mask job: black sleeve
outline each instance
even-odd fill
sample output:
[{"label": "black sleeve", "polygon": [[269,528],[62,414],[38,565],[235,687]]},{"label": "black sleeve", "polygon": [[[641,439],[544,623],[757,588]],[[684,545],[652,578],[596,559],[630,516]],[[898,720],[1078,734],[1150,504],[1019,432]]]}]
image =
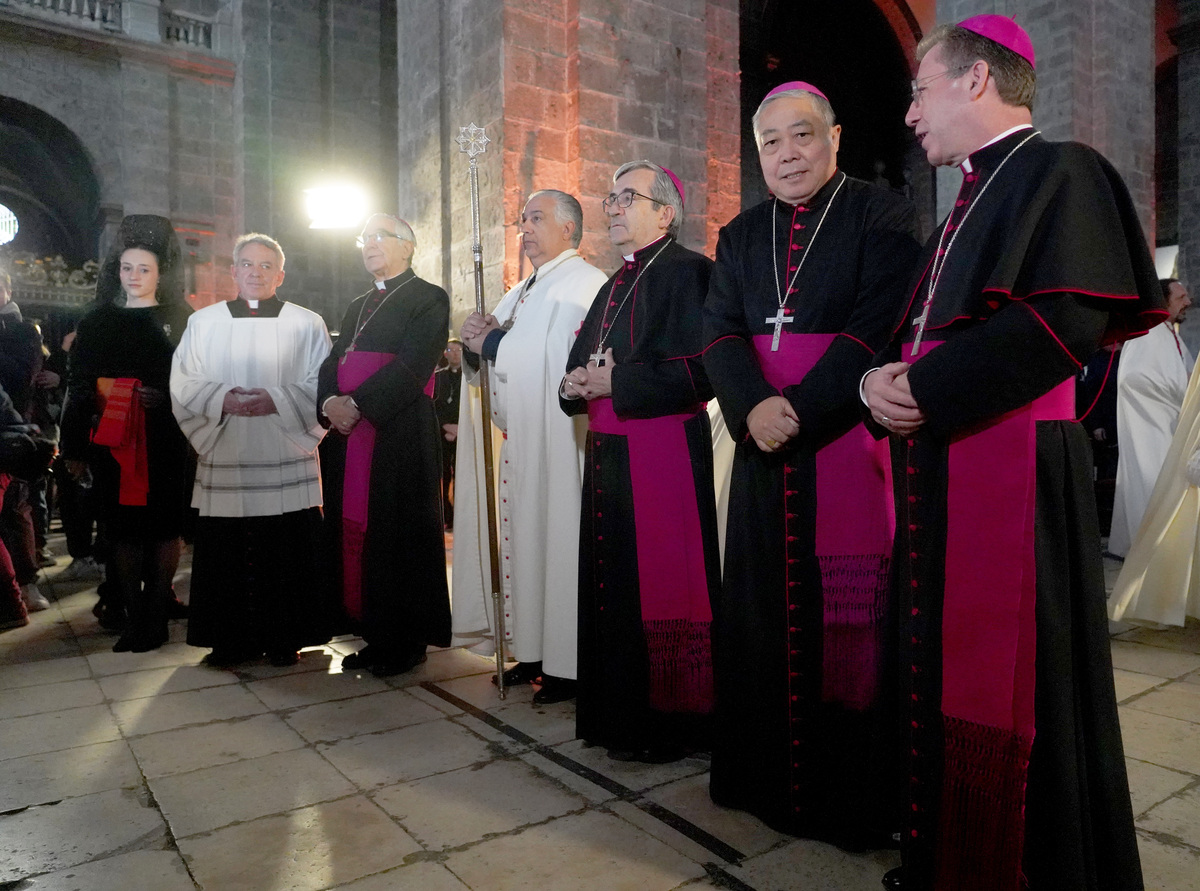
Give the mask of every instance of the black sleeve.
[{"label": "black sleeve", "polygon": [[354,390],[353,396],[362,414],[377,427],[384,425],[421,396],[446,346],[449,327],[449,297],[439,288],[434,288],[421,306],[405,319],[404,327],[395,345],[395,359],[372,375]]},{"label": "black sleeve", "polygon": [[[601,324],[601,320],[610,285],[606,282],[599,290],[591,305],[569,353],[564,375],[574,369],[587,366],[592,348],[597,341],[597,333]],[[587,400],[582,398],[568,399],[562,397],[560,384],[559,402],[561,410],[569,416],[587,413]]]},{"label": "black sleeve", "polygon": [[747,436],[746,419],[750,411],[763,400],[780,394],[764,378],[752,344],[752,334],[745,322],[744,293],[737,248],[728,226],[719,232],[716,257],[703,310],[705,351],[704,365],[720,405],[722,415],[735,442],[741,442]]},{"label": "black sleeve", "polygon": [[823,437],[853,425],[859,414],[858,386],[862,376],[872,365],[872,356],[887,341],[891,326],[900,306],[920,248],[916,238],[916,218],[914,206],[902,198],[888,194],[879,196],[871,202],[858,260],[858,284],[853,311],[848,322],[824,354],[798,384],[783,388],[783,394],[795,409],[804,433]]},{"label": "black sleeve", "polygon": [[355,311],[357,300],[351,302],[342,318],[337,339],[333,343],[330,353],[323,362],[319,370],[316,403],[317,421],[327,430],[330,426],[329,420],[323,413],[322,406],[330,397],[342,395],[338,385],[338,373],[339,363],[353,339],[357,315]]},{"label": "black sleeve", "polygon": [[613,409],[619,416],[637,418],[657,417],[686,411],[711,398],[713,394],[703,363],[703,304],[709,289],[712,263],[703,256],[679,264],[672,272],[672,280],[664,290],[669,299],[647,300],[638,310],[646,314],[639,324],[635,355],[641,357],[641,361],[618,363],[612,373]]},{"label": "black sleeve", "polygon": [[908,376],[913,396],[926,417],[923,429],[935,435],[948,436],[1027,404],[1077,373],[1083,363],[1098,349],[1109,321],[1109,312],[1088,297],[1067,292],[1054,292],[1005,306],[985,322],[958,333],[911,365]]},{"label": "black sleeve", "polygon": [[60,428],[60,449],[64,458],[70,460],[87,460],[89,454],[90,436],[97,412],[96,386],[98,377],[97,334],[89,319],[85,318],[78,325],[75,338],[68,356],[66,393]]}]

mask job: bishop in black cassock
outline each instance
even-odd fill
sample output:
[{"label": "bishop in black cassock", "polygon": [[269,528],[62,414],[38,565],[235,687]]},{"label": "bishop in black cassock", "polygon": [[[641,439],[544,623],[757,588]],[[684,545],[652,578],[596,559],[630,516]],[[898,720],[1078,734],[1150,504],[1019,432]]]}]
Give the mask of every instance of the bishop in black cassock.
[{"label": "bishop in black cassock", "polygon": [[1115,698],[1088,437],[1074,418],[1074,375],[1103,342],[1139,335],[1163,318],[1162,298],[1137,215],[1119,175],[1096,151],[1076,143],[1048,143],[1030,127],[1035,57],[1027,34],[1009,18],[986,15],[934,30],[919,47],[921,62],[907,119],[932,163],[959,165],[965,175],[954,208],[926,246],[891,340],[862,384],[873,422],[890,434],[898,531],[894,555],[901,621],[902,734],[907,795],[901,869],[884,878],[887,888],[990,891],[1142,888]]},{"label": "bishop in black cassock", "polygon": [[613,194],[605,202],[611,240],[626,257],[625,265],[601,287],[571,350],[559,396],[567,414],[588,413],[580,540],[577,736],[605,747],[617,760],[668,761],[707,746],[707,726],[712,707],[711,602],[720,578],[710,426],[704,404],[712,395],[702,364],[701,306],[708,288],[711,261],[674,241],[683,207],[681,186],[669,171],[648,162],[631,162],[616,171]]},{"label": "bishop in black cassock", "polygon": [[756,116],[756,137],[771,198],[741,214],[721,230],[705,314],[705,365],[737,448],[731,482],[723,583],[714,628],[717,705],[710,792],[716,803],[749,811],[779,830],[857,848],[887,844],[899,821],[895,747],[894,616],[888,578],[893,527],[884,451],[861,426],[858,381],[889,334],[917,248],[913,207],[901,196],[836,170],[839,131],[825,96],[808,84],[792,82],[768,93]]},{"label": "bishop in black cassock", "polygon": [[447,646],[450,641],[450,609],[446,576],[441,500],[441,436],[433,402],[434,370],[447,344],[449,299],[444,289],[418,278],[409,265],[415,245],[409,225],[391,215],[377,214],[368,219],[360,239],[365,267],[377,278],[374,289],[350,303],[343,318],[340,333],[320,371],[317,398],[320,422],[332,431],[322,452],[329,562],[338,580],[344,612],[368,646],[342,660],[344,669],[367,668],[380,677],[406,671],[425,660],[426,645]]}]

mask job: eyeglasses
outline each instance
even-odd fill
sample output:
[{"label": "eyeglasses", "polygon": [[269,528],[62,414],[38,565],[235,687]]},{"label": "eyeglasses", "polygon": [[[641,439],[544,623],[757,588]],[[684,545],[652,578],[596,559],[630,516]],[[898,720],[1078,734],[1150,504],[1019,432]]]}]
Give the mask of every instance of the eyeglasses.
[{"label": "eyeglasses", "polygon": [[911,82],[911,95],[912,103],[918,106],[921,104],[922,93],[928,88],[922,84],[927,84],[932,81],[948,75],[958,74],[971,68],[971,64],[954,68],[948,69],[942,72],[919,79],[913,79]]},{"label": "eyeglasses", "polygon": [[627,189],[617,194],[610,194],[602,200],[602,206],[604,210],[607,210],[615,204],[621,208],[629,208],[635,198],[640,198],[651,202],[657,204],[661,203],[650,197],[642,194],[631,189]]},{"label": "eyeglasses", "polygon": [[399,240],[405,240],[396,234],[385,230],[381,230],[374,233],[363,234],[357,237],[355,243],[358,248],[362,249],[370,242],[381,243],[387,238],[393,238]]}]

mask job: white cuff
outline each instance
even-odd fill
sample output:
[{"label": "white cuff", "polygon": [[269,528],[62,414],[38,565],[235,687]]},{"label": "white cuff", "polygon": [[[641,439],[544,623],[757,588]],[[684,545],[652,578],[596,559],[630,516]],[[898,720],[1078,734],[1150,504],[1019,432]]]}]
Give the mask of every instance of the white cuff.
[{"label": "white cuff", "polygon": [[864,388],[866,379],[870,374],[880,370],[880,367],[874,367],[865,372],[860,381],[858,392],[860,399],[864,406],[869,407],[865,394]]}]

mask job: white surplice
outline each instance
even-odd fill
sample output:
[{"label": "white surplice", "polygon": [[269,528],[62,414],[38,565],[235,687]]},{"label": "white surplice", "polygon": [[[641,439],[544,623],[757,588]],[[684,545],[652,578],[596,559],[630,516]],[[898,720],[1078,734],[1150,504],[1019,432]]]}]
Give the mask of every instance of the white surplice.
[{"label": "white surplice", "polygon": [[1109,614],[1113,620],[1183,626],[1188,615],[1200,619],[1200,488],[1188,478],[1188,465],[1200,451],[1200,374],[1193,372],[1182,407],[1177,428],[1145,513],[1145,518],[1123,565],[1109,600]]},{"label": "white surplice", "polygon": [[1193,363],[1188,350],[1167,322],[1156,326],[1144,336],[1127,342],[1122,348],[1118,372],[1117,423],[1119,455],[1112,526],[1108,548],[1114,555],[1125,556],[1137,534],[1157,479],[1163,467],[1179,417]]},{"label": "white surplice", "polygon": [[[330,351],[330,339],[320,315],[286,302],[277,317],[234,318],[223,301],[193,313],[173,358],[170,389],[175,417],[199,456],[192,505],[207,517],[243,517],[280,515],[322,505],[317,447],[325,433],[317,421],[315,401],[319,366]],[[223,415],[225,394],[235,387],[266,389],[277,407],[277,414],[254,417]]]},{"label": "white surplice", "polygon": [[[495,460],[503,606],[506,616],[506,645],[509,657],[524,662],[543,661],[543,671],[557,677],[576,678],[577,632],[578,546],[586,415],[572,419],[561,412],[557,395],[572,344],[590,305],[607,276],[570,249],[542,265],[531,289],[522,281],[505,295],[493,313],[499,322],[514,321],[500,343],[495,363],[489,366],[492,421],[506,436]],[[482,456],[479,376],[465,367],[466,375],[460,405],[455,484],[455,542],[453,558],[452,612],[455,640],[488,651],[494,640]]]}]

